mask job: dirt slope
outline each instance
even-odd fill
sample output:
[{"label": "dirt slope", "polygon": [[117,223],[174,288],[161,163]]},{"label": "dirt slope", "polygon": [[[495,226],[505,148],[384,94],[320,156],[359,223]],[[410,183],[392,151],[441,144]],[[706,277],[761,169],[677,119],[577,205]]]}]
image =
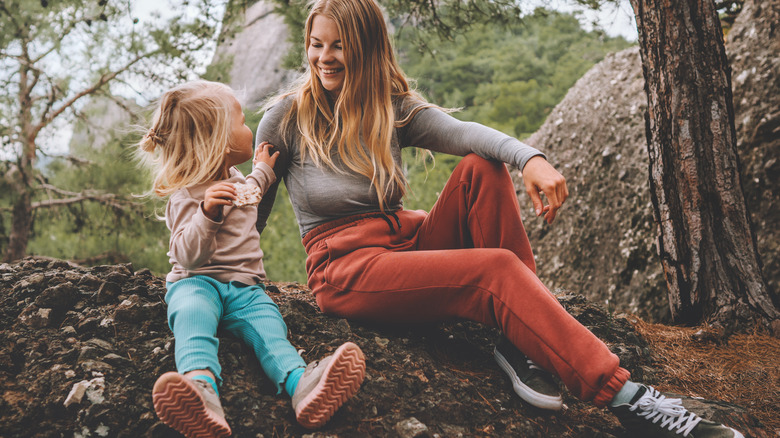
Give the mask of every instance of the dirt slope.
[{"label": "dirt slope", "polygon": [[[58,260],[28,259],[16,264],[0,264],[0,288],[3,292],[0,319],[0,435],[4,437],[172,437],[178,435],[157,420],[151,404],[151,388],[158,375],[173,368],[173,337],[166,324],[163,279],[126,265],[80,268]],[[278,303],[288,325],[292,342],[308,361],[320,358],[348,339],[359,344],[367,356],[367,377],[358,395],[346,404],[324,429],[308,436],[369,437],[447,437],[470,436],[503,437],[620,437],[627,436],[612,415],[566,396],[567,411],[550,415],[524,404],[512,391],[508,381],[493,361],[491,354],[497,331],[465,322],[409,327],[377,327],[324,316],[316,309],[311,294],[302,285],[277,283],[270,286],[269,295]],[[221,390],[227,417],[237,437],[298,437],[312,433],[297,425],[287,396],[278,396],[249,350],[234,338],[221,333],[220,360],[224,368],[225,383]],[[559,298],[569,311],[609,344],[636,379],[664,383],[666,379],[659,358],[626,318],[611,315],[577,295],[562,293]],[[771,436],[752,411],[732,405],[705,404],[699,407],[715,411],[714,415],[757,436]],[[81,383],[86,390],[82,398],[65,403],[72,388]]]}]

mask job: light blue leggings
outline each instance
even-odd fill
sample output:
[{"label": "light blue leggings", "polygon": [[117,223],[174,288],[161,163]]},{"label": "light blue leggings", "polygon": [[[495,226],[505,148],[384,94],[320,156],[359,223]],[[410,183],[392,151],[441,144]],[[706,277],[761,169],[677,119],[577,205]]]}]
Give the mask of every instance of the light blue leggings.
[{"label": "light blue leggings", "polygon": [[276,385],[279,393],[289,372],[307,365],[287,339],[287,328],[277,306],[267,295],[263,284],[248,286],[237,282],[223,283],[206,276],[194,276],[167,284],[166,302],[169,326],[175,336],[175,354],[176,366],[179,373],[202,369],[209,369],[221,384],[221,367],[218,360],[218,339],[216,335],[218,324],[252,347],[265,373]]}]

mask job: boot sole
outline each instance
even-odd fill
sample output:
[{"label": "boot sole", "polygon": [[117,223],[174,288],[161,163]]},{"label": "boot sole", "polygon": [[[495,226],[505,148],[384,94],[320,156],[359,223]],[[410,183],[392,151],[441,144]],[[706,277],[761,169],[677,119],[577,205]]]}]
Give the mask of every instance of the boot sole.
[{"label": "boot sole", "polygon": [[355,343],[347,342],[336,350],[320,381],[315,387],[296,407],[296,419],[303,426],[310,429],[315,429],[323,426],[346,401],[356,394],[363,381],[365,373],[365,358],[359,347]]},{"label": "boot sole", "polygon": [[509,377],[512,383],[514,391],[524,400],[537,408],[555,411],[560,411],[563,405],[561,396],[552,396],[543,394],[535,391],[524,383],[521,380],[511,365],[499,351],[495,348],[494,353],[494,357],[499,366]]},{"label": "boot sole", "polygon": [[159,377],[153,388],[153,402],[156,413],[162,422],[189,438],[204,438],[215,437],[222,438],[230,436],[232,432],[226,421],[208,409],[199,391],[189,379],[175,372],[168,372]]}]

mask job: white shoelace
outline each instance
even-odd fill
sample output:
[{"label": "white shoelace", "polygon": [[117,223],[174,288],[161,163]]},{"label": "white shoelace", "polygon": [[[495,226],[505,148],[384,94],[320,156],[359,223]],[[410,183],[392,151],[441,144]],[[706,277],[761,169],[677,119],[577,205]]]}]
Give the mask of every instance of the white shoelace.
[{"label": "white shoelace", "polygon": [[529,367],[529,369],[534,369],[538,370],[543,371],[543,369],[530,359],[527,359],[527,363]]},{"label": "white shoelace", "polygon": [[682,403],[682,399],[668,399],[652,387],[647,387],[647,392],[629,409],[632,411],[640,410],[636,414],[641,417],[645,417],[655,423],[660,422],[660,426],[671,431],[677,429],[675,433],[687,437],[692,430],[701,420],[697,415],[686,410]]}]

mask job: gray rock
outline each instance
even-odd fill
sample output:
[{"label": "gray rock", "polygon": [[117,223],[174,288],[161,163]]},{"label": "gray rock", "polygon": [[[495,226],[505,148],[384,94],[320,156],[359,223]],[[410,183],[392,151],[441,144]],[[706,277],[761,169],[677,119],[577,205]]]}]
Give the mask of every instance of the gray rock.
[{"label": "gray rock", "polygon": [[395,425],[395,430],[401,438],[420,438],[429,436],[429,431],[427,426],[414,417],[411,417],[401,421]]}]

